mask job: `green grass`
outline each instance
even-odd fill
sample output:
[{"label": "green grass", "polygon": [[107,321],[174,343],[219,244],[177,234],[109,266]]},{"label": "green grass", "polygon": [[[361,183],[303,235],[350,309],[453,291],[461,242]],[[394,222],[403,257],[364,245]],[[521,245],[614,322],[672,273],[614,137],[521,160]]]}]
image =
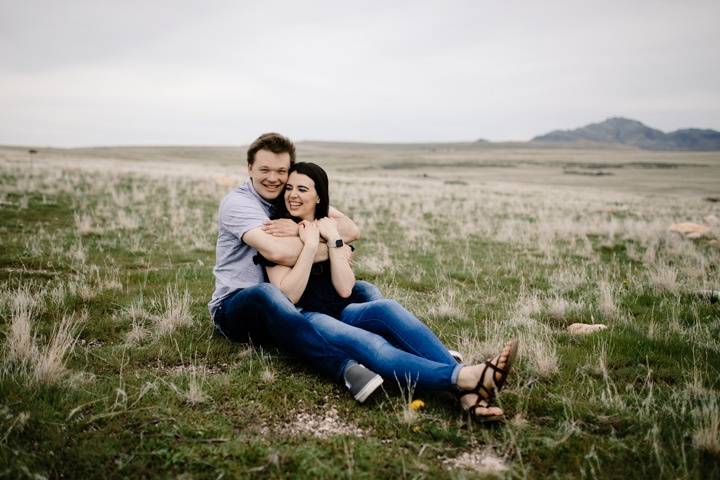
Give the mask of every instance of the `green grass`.
[{"label": "green grass", "polygon": [[[720,478],[720,452],[692,441],[702,426],[699,409],[717,402],[720,385],[720,308],[692,292],[717,280],[717,245],[653,237],[625,225],[613,239],[601,231],[545,240],[531,233],[553,215],[537,204],[536,193],[479,192],[472,186],[433,184],[420,188],[384,183],[360,206],[352,183],[339,182],[336,203],[363,224],[365,234],[356,253],[358,277],[369,280],[423,318],[449,346],[472,348],[464,354],[480,356],[508,335],[523,335],[540,343],[521,345],[521,357],[500,400],[509,422],[494,428],[466,422],[451,396],[440,392],[415,392],[427,405],[411,424],[400,420],[406,402],[398,386],[386,381],[385,391],[361,407],[338,385],[316,375],[298,360],[275,349],[233,344],[214,334],[206,307],[213,285],[215,211],[224,189],[206,178],[179,178],[66,169],[53,163],[31,169],[5,161],[0,170],[0,308],[3,351],[0,373],[0,478],[167,478],[459,478],[483,475],[478,471],[450,467],[447,461],[488,448],[507,465],[506,477]],[[85,318],[77,343],[67,359],[67,370],[47,386],[32,382],[28,368],[9,356],[10,328],[19,288],[27,288],[35,299],[32,326],[38,348],[45,346],[64,314]],[[165,335],[155,334],[155,320],[166,312],[167,286],[189,294],[189,323]],[[302,430],[296,421],[301,414],[323,417],[336,408],[339,421],[364,432],[316,437]],[[657,259],[678,269],[677,288],[655,289],[646,275],[655,265],[641,259],[649,247],[657,249]],[[675,205],[673,199],[622,218],[637,222],[673,218],[697,207],[695,203]],[[572,322],[606,322],[608,331],[575,338],[564,330]],[[597,286],[603,280],[613,287],[614,314],[602,311]],[[582,274],[564,291],[558,290],[557,274],[577,268]],[[509,198],[522,198],[522,208],[477,210],[472,203],[502,205]],[[548,306],[553,294],[574,303],[559,317]],[[544,353],[557,359],[556,370],[534,365],[532,355]],[[495,234],[508,221],[516,238]],[[581,209],[561,214],[581,223]],[[693,274],[696,258],[704,259],[706,267]],[[92,220],[88,229],[78,219],[84,213]],[[127,339],[133,328],[141,329],[135,342]],[[547,202],[563,203],[548,193]],[[615,217],[601,214],[600,223]],[[599,199],[606,206],[619,201]],[[460,231],[469,222],[475,230]],[[463,201],[468,209],[454,210]]]}]

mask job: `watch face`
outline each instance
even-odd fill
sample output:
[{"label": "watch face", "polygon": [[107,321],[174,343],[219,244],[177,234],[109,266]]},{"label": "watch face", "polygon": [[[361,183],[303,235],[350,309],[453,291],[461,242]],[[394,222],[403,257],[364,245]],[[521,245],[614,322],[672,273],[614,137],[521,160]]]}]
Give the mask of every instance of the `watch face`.
[{"label": "watch face", "polygon": [[342,239],[338,239],[337,241],[336,239],[335,246],[337,248],[339,248],[343,246],[343,241]]}]

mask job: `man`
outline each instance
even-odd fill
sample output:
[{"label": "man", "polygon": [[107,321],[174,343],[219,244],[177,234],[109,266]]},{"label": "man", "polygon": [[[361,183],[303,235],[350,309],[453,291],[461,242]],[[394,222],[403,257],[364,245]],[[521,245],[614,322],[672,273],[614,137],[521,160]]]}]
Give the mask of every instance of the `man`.
[{"label": "man", "polygon": [[[276,200],[283,194],[289,170],[295,160],[295,147],[289,139],[277,133],[262,134],[248,149],[247,157],[249,180],[228,194],[221,203],[219,210],[215,273],[216,286],[208,308],[217,330],[229,339],[237,341],[269,341],[295,354],[320,371],[336,379],[342,379],[356,400],[363,402],[382,384],[382,378],[348,357],[345,353],[333,346],[302,316],[288,299],[278,288],[267,282],[263,267],[253,260],[257,252],[274,263],[293,266],[302,249],[302,243],[297,235],[298,226],[290,220],[269,220]],[[330,208],[329,216],[336,219],[339,232],[345,244],[359,238],[359,229],[352,221],[336,209]],[[351,297],[359,303],[381,298],[375,286],[365,282],[357,282]],[[328,245],[323,245],[318,251],[315,262],[328,259]]]}]

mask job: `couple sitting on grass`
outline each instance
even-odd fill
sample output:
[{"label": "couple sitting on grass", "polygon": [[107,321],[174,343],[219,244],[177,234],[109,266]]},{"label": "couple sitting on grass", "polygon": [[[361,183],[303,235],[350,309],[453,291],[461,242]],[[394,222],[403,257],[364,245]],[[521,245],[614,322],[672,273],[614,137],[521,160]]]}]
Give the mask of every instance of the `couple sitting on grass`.
[{"label": "couple sitting on grass", "polygon": [[476,365],[465,366],[459,353],[449,351],[428,327],[395,301],[384,299],[373,284],[356,280],[350,263],[351,249],[348,244],[359,237],[359,230],[352,221],[329,204],[328,177],[323,169],[312,163],[295,163],[295,148],[290,139],[275,133],[261,135],[249,148],[247,154],[249,180],[228,194],[221,203],[219,210],[215,273],[216,286],[209,308],[217,331],[233,341],[269,342],[291,353],[314,370],[345,384],[357,401],[364,402],[385,380],[410,379],[420,389],[451,391],[458,396],[461,408],[478,421],[497,421],[503,419],[503,411],[491,403],[505,382],[517,349],[516,341],[507,342],[497,357]]}]

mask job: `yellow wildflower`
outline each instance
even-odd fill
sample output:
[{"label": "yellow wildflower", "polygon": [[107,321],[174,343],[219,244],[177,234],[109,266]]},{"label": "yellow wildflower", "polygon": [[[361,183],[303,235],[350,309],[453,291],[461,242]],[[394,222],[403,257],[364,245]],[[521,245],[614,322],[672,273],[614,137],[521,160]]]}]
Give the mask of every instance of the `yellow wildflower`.
[{"label": "yellow wildflower", "polygon": [[421,400],[417,399],[418,400],[413,400],[410,404],[410,409],[414,410],[418,410],[423,408],[425,407],[425,403]]}]

